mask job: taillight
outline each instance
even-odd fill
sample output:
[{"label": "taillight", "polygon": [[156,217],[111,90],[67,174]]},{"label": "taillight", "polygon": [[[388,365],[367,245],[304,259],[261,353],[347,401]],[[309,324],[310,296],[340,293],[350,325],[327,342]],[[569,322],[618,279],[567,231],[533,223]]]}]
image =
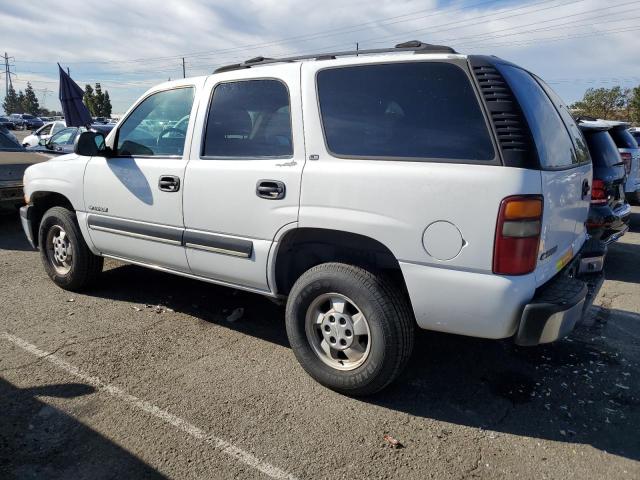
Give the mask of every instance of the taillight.
[{"label": "taillight", "polygon": [[620,154],[625,167],[626,174],[628,174],[631,172],[632,154],[628,152],[621,152]]},{"label": "taillight", "polygon": [[592,181],[591,196],[591,204],[597,205],[602,204],[607,204],[607,195],[604,180],[595,179]]},{"label": "taillight", "polygon": [[531,272],[536,268],[538,250],[542,223],[543,199],[538,195],[528,195],[507,197],[501,202],[496,229],[494,248],[493,272],[497,274],[510,275],[523,275]]}]

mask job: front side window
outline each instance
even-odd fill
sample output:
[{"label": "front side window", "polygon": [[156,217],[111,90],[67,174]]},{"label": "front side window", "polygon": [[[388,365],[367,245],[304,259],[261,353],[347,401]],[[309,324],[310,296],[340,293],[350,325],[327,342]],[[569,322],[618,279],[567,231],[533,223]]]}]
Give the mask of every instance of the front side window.
[{"label": "front side window", "polygon": [[68,145],[73,143],[78,130],[76,127],[67,128],[62,130],[55,135],[50,138],[50,143],[53,145]]},{"label": "front side window", "polygon": [[499,64],[498,68],[508,83],[515,95],[523,111],[536,145],[541,166],[545,169],[558,169],[567,168],[580,163],[573,146],[572,140],[558,112],[545,92],[535,80],[531,74],[517,67]]},{"label": "front side window", "polygon": [[231,82],[219,84],[215,88],[209,111],[202,153],[203,157],[228,157],[232,158],[287,157],[293,155],[293,147],[291,126],[289,93],[285,85],[279,80],[266,79]]},{"label": "front side window", "polygon": [[330,152],[337,156],[373,158],[379,157],[415,160],[422,159],[440,159],[482,161],[492,161],[495,157],[495,151],[477,97],[465,72],[455,65],[442,62],[410,62],[335,68],[320,71],[317,75],[318,95],[326,143]]},{"label": "front side window", "polygon": [[52,124],[48,124],[43,127],[38,131],[38,135],[50,135],[52,131]]},{"label": "front side window", "polygon": [[[117,156],[183,156],[188,122],[188,116],[191,112],[194,96],[194,90],[191,86],[154,93],[142,101],[128,117],[122,123],[117,134]],[[187,116],[187,121],[179,122]]]}]

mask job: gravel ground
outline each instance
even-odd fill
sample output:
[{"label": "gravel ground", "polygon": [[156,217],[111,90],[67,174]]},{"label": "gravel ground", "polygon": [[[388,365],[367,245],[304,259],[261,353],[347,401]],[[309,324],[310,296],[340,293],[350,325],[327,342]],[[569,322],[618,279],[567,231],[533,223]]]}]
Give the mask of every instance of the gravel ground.
[{"label": "gravel ground", "polygon": [[[110,261],[98,285],[84,294],[71,294],[58,288],[44,275],[38,254],[27,246],[16,215],[0,218],[0,411],[0,478],[283,478],[485,478],[640,479],[640,209],[635,207],[631,232],[609,250],[606,281],[594,308],[594,325],[580,328],[564,341],[538,348],[518,348],[508,341],[489,341],[420,331],[410,367],[397,383],[375,397],[354,400],[334,393],[313,382],[298,365],[287,344],[282,308],[262,297]],[[383,437],[386,433],[399,441],[403,448],[392,448]],[[238,307],[245,311],[235,323],[226,319]]]}]

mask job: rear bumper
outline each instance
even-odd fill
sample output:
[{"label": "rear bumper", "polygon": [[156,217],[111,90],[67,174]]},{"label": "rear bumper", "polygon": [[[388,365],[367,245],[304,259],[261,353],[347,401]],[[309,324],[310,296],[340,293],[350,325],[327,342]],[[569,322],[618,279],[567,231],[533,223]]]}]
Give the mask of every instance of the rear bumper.
[{"label": "rear bumper", "polygon": [[[532,346],[556,341],[568,335],[582,319],[584,314],[591,305],[604,281],[604,274],[602,270],[594,272],[594,265],[602,266],[604,259],[605,252],[599,252],[593,256],[584,253],[576,258],[564,272],[537,290],[536,294],[529,304],[525,305],[515,339],[515,343],[522,346]],[[586,273],[579,273],[579,269],[585,269]],[[577,272],[576,277],[570,276]]]},{"label": "rear bumper", "polygon": [[33,205],[26,205],[20,208],[20,214],[21,224],[28,241],[34,250],[36,246],[34,239],[33,222],[32,223],[33,211]]},{"label": "rear bumper", "polygon": [[630,219],[631,211],[631,207],[627,202],[614,209],[607,205],[597,206],[591,206],[587,223],[589,235],[607,244],[613,243],[626,233]]}]

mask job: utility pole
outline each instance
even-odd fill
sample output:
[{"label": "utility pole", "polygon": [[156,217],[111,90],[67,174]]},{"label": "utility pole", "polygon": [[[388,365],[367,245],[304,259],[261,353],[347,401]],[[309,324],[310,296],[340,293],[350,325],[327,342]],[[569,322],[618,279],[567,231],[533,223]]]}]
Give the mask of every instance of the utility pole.
[{"label": "utility pole", "polygon": [[[356,52],[360,51],[359,50],[359,42],[356,42]],[[356,53],[356,56],[358,56],[358,53]]]},{"label": "utility pole", "polygon": [[[5,52],[3,57],[5,70],[4,69],[5,81],[5,99],[8,95],[9,88],[12,88],[12,83],[11,76],[15,74],[11,70],[10,60],[14,58],[8,56],[7,52]],[[15,112],[4,112],[7,114]]]},{"label": "utility pole", "polygon": [[182,66],[183,74],[183,78],[186,78],[185,61],[185,59],[183,56],[182,58]]},{"label": "utility pole", "polygon": [[70,75],[70,70],[68,66],[67,68],[67,73],[69,77]]},{"label": "utility pole", "polygon": [[42,107],[45,108],[46,108],[46,99],[49,92],[50,94],[51,90],[47,87],[44,88],[39,90],[42,94],[43,98],[43,102]]}]

